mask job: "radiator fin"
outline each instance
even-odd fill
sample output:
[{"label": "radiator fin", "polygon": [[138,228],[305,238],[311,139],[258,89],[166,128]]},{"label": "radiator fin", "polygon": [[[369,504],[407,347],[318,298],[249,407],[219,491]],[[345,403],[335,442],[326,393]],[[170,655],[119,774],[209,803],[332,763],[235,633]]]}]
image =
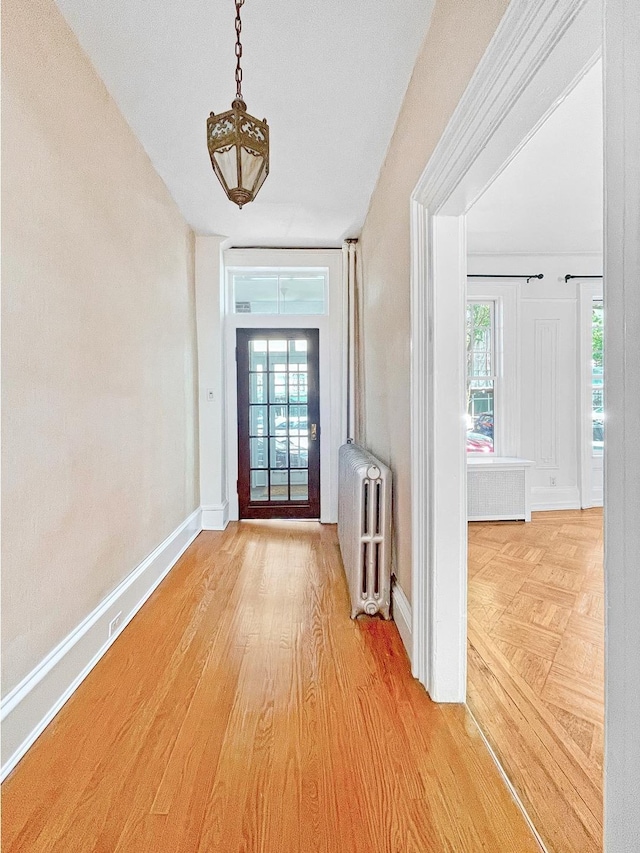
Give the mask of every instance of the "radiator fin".
[{"label": "radiator fin", "polygon": [[371,615],[379,613],[386,619],[390,618],[391,509],[391,472],[386,466],[361,447],[353,443],[341,446],[339,453],[339,497],[338,532],[341,552],[350,591],[352,619],[362,612]]},{"label": "radiator fin", "polygon": [[367,570],[368,562],[369,542],[364,540],[361,544],[362,555],[360,564],[361,580],[361,595],[364,600],[366,600],[368,591],[367,586],[368,574]]},{"label": "radiator fin", "polygon": [[363,536],[369,536],[369,497],[370,485],[368,480],[364,480],[363,483],[363,531],[362,529]]}]

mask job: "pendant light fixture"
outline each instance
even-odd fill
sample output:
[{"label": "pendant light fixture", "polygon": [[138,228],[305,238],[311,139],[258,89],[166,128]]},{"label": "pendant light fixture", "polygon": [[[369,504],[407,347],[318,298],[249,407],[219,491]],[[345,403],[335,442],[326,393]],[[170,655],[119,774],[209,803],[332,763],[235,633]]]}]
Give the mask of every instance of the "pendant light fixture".
[{"label": "pendant light fixture", "polygon": [[242,96],[242,74],[241,61],[242,55],[240,10],[245,0],[235,0],[236,14],[235,22],[236,36],[235,54],[236,58],[236,96],[229,111],[216,115],[212,112],[207,120],[207,140],[212,166],[228,198],[241,208],[255,198],[269,172],[269,129],[266,119],[260,121],[249,114]]}]

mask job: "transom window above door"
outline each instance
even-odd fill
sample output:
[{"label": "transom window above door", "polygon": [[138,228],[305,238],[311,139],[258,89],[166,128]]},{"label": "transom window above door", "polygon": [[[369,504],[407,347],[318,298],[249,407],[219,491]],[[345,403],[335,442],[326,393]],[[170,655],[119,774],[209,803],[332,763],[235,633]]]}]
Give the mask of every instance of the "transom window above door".
[{"label": "transom window above door", "polygon": [[237,314],[280,315],[322,315],[327,313],[327,270],[307,268],[301,269],[286,268],[282,269],[243,270],[232,273],[232,288],[233,312]]}]

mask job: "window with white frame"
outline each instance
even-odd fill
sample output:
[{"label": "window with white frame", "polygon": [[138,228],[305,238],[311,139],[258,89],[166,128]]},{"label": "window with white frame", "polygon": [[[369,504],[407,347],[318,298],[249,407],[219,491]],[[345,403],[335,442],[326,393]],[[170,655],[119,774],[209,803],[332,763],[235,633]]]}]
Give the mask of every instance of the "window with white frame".
[{"label": "window with white frame", "polygon": [[497,386],[499,381],[496,339],[496,300],[469,300],[467,304],[466,327],[467,403],[467,453],[495,453],[495,435],[494,414],[496,410]]},{"label": "window with white frame", "polygon": [[307,268],[301,269],[275,269],[244,269],[232,273],[232,297],[233,313],[240,314],[321,315],[327,313],[327,270]]},{"label": "window with white frame", "polygon": [[592,303],[592,317],[591,336],[592,352],[591,389],[592,411],[592,450],[594,456],[603,454],[604,436],[603,379],[603,302],[601,298],[595,298]]}]

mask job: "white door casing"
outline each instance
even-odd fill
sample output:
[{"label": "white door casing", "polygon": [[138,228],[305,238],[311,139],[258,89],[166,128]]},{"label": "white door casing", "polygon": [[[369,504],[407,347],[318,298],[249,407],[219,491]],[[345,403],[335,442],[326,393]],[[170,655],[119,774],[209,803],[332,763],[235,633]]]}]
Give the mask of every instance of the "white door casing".
[{"label": "white door casing", "polygon": [[[346,335],[345,301],[343,289],[343,257],[341,249],[228,249],[224,252],[225,284],[224,340],[227,493],[229,497],[229,520],[238,520],[238,505],[237,384],[235,354],[237,328],[318,328],[320,335],[320,407],[321,501],[320,520],[325,523],[337,523],[337,470],[338,448],[345,441],[346,379],[346,361],[345,357]],[[305,267],[328,269],[328,313],[324,315],[236,314],[231,311],[231,276],[233,271],[242,268],[288,268],[299,269]]]},{"label": "white door casing", "polygon": [[640,54],[640,3],[636,0],[606,0],[604,21],[605,189],[604,337],[605,341],[604,375],[606,426],[604,455],[605,629],[605,696],[604,853],[626,853],[640,849],[640,652],[640,443],[637,436],[640,419]]}]

